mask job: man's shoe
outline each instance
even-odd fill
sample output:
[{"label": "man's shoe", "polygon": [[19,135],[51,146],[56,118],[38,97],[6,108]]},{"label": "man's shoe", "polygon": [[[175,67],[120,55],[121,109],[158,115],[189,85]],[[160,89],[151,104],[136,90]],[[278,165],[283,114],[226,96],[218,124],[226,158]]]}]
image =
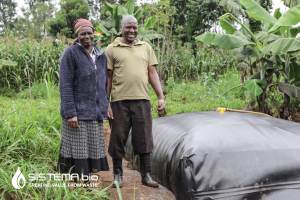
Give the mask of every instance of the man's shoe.
[{"label": "man's shoe", "polygon": [[157,182],[156,182],[152,179],[150,174],[151,170],[150,165],[150,155],[149,153],[147,154],[140,154],[140,171],[142,178],[142,184],[143,184],[150,187],[157,187],[159,186]]},{"label": "man's shoe", "polygon": [[[120,188],[123,186],[123,182],[122,178],[123,174],[122,167],[122,157],[121,159],[119,158],[113,158],[113,165],[114,181],[116,181],[117,181]],[[115,188],[116,188],[116,186],[115,182],[114,182],[112,186]]]}]

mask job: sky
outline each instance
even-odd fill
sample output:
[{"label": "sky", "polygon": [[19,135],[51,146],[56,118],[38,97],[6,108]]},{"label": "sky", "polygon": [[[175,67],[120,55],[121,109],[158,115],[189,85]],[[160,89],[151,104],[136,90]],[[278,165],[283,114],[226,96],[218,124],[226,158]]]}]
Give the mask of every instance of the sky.
[{"label": "sky", "polygon": [[[282,4],[284,3],[280,0],[273,0],[273,3],[272,16],[273,14],[277,8],[280,8],[281,13],[284,13],[287,9],[287,7]],[[21,15],[22,17],[22,13],[20,9],[20,8],[25,6],[24,0],[17,0],[18,6],[17,11],[18,15]],[[53,1],[56,3],[54,3],[57,7],[58,5],[58,0]]]}]

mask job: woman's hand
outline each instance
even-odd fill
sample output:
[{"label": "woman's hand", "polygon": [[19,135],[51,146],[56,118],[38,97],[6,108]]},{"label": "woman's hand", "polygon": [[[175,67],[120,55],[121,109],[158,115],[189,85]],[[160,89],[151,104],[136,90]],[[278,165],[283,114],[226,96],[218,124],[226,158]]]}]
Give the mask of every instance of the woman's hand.
[{"label": "woman's hand", "polygon": [[68,119],[68,124],[72,127],[74,128],[79,127],[78,122],[77,116],[75,116]]},{"label": "woman's hand", "polygon": [[108,118],[110,119],[114,119],[113,114],[113,112],[110,106],[109,105],[107,112]]}]

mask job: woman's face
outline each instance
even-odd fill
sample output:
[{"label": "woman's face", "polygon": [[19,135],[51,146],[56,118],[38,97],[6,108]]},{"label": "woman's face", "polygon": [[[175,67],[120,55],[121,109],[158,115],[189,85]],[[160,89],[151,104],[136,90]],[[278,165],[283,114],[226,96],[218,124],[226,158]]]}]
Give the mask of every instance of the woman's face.
[{"label": "woman's face", "polygon": [[92,28],[90,27],[84,27],[80,28],[80,29],[77,34],[77,38],[78,38],[80,44],[86,48],[90,47],[93,43],[94,37],[94,33]]}]

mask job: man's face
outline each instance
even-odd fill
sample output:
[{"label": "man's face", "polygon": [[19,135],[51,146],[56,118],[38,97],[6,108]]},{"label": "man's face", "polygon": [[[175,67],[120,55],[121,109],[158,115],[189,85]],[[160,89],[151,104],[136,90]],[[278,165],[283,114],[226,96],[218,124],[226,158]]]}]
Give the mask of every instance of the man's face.
[{"label": "man's face", "polygon": [[84,27],[80,28],[80,29],[77,34],[78,36],[77,35],[80,44],[85,47],[86,47],[86,48],[91,46],[93,42],[94,38],[94,33],[92,28],[90,27]]},{"label": "man's face", "polygon": [[123,25],[121,25],[121,29],[123,38],[127,43],[133,43],[138,33],[138,25],[135,19],[131,18],[127,19],[124,23],[123,21]]}]

